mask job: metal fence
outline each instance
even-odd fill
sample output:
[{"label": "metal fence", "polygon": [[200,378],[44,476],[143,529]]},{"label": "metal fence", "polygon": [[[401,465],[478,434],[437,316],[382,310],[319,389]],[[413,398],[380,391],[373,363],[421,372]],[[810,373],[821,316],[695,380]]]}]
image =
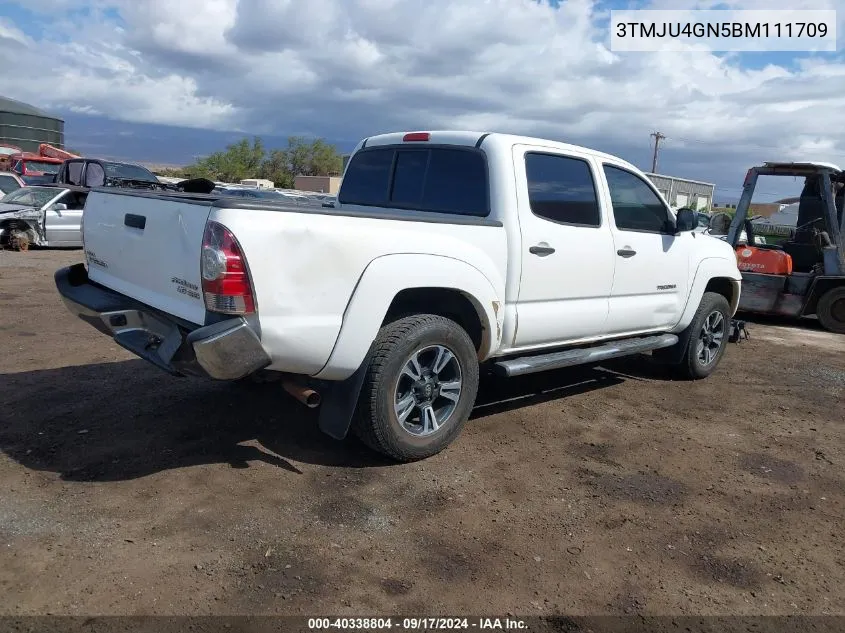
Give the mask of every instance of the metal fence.
[{"label": "metal fence", "polygon": [[774,224],[763,222],[754,222],[752,224],[755,234],[767,236],[789,237],[793,237],[796,229],[791,226]]}]

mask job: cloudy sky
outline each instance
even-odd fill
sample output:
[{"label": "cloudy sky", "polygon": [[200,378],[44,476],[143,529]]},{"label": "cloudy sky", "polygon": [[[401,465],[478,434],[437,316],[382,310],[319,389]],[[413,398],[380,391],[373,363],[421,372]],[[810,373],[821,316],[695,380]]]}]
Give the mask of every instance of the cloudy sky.
[{"label": "cloudy sky", "polygon": [[[652,130],[665,134],[658,171],[717,183],[717,199],[735,198],[747,167],[762,160],[785,159],[845,161],[845,8],[842,0],[759,0],[720,2],[705,0],[597,1],[583,0],[127,0],[0,0],[0,59],[8,60],[0,72],[1,94],[65,115],[68,146],[106,155],[167,163],[183,163],[245,133],[267,135],[272,141],[291,134],[321,136],[348,150],[362,136],[393,130],[450,128],[527,133],[587,145],[620,155],[643,168],[650,168]],[[838,52],[819,54],[769,53],[715,54],[705,52],[615,53],[610,50],[609,10],[623,8],[838,8]],[[794,192],[795,183],[766,182],[760,200]]]}]

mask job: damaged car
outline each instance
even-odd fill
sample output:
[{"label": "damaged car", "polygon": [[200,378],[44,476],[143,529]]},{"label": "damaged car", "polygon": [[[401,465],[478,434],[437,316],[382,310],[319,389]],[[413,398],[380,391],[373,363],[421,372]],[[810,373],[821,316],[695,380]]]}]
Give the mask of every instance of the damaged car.
[{"label": "damaged car", "polygon": [[88,190],[83,188],[47,186],[26,186],[11,192],[0,198],[0,246],[19,251],[27,251],[30,246],[47,247],[82,247],[82,236],[81,232],[83,211]]}]

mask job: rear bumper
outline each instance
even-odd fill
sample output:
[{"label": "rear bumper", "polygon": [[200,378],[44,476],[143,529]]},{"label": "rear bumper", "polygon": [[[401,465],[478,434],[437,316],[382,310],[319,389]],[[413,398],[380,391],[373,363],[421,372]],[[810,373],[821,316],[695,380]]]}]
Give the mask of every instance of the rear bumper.
[{"label": "rear bumper", "polygon": [[236,380],[265,368],[272,362],[254,331],[240,316],[202,327],[163,313],[95,283],[89,280],[84,265],[78,264],[57,270],[54,277],[57,289],[70,312],[112,338],[121,346],[165,371],[176,376],[192,375],[221,380]]}]

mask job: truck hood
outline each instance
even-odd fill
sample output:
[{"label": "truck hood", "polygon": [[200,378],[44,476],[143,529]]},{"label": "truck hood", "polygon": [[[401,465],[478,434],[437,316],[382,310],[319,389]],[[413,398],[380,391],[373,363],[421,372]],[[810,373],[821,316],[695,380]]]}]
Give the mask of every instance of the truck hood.
[{"label": "truck hood", "polygon": [[718,258],[723,259],[729,262],[733,273],[733,279],[737,280],[741,280],[741,274],[738,268],[736,253],[732,247],[727,243],[726,239],[722,239],[718,236],[705,233],[697,233],[694,245],[700,259],[709,258]]},{"label": "truck hood", "polygon": [[30,206],[5,203],[0,203],[0,220],[17,219],[28,221],[33,227],[44,221],[45,212],[38,208]]}]

